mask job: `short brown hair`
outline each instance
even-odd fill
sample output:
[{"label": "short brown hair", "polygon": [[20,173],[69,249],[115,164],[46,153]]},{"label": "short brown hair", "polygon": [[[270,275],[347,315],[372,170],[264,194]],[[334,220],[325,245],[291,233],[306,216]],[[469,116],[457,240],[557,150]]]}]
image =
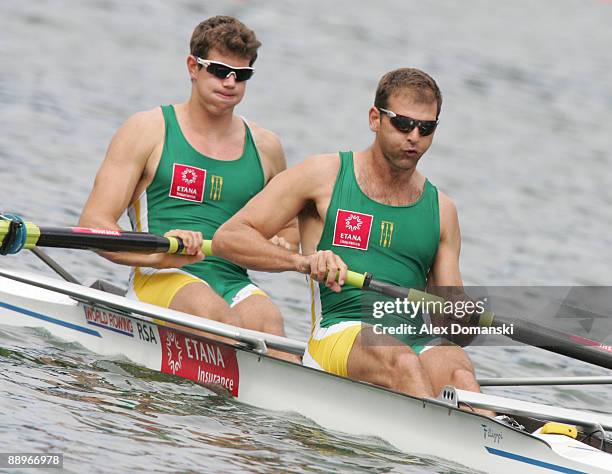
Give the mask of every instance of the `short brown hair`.
[{"label": "short brown hair", "polygon": [[401,68],[387,73],[380,79],[375,96],[374,106],[381,108],[387,108],[389,97],[403,90],[409,90],[415,94],[415,99],[420,102],[431,102],[436,101],[437,105],[437,111],[436,118],[440,114],[442,103],[442,95],[434,79],[426,73],[418,69],[412,68]]},{"label": "short brown hair", "polygon": [[235,18],[228,16],[215,16],[201,22],[194,30],[190,42],[190,51],[193,56],[200,57],[206,59],[209,53],[212,49],[216,49],[225,54],[232,54],[249,59],[249,64],[252,66],[257,57],[257,50],[261,46],[261,42],[257,40],[255,33],[240,21]]}]

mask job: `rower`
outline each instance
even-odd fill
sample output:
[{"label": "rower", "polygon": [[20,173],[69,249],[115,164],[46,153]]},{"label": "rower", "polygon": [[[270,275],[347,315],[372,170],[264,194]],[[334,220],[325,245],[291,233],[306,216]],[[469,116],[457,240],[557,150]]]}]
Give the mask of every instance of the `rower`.
[{"label": "rower", "polygon": [[[133,230],[182,238],[188,255],[120,253],[99,252],[113,262],[132,266],[128,295],[138,300],[231,324],[284,336],[283,320],[279,310],[266,294],[251,281],[244,268],[218,257],[204,258],[201,248],[203,235],[211,238],[219,226],[236,212],[274,176],[287,167],[280,140],[271,132],[235,115],[234,109],[245,96],[247,82],[254,74],[254,64],[260,44],[253,31],[236,19],[226,16],[216,16],[199,23],[193,32],[186,64],[191,84],[191,97],[184,103],[163,106],[133,115],[115,134],[80,219],[80,225],[105,229],[119,229],[117,221],[127,207]],[[294,224],[279,229],[276,244],[297,247],[298,234]],[[137,58],[144,68],[148,67],[145,58]]]},{"label": "rower", "polygon": [[[370,308],[369,315],[363,312],[362,292],[343,286],[348,266],[357,271],[375,268],[378,279],[395,285],[418,288],[447,286],[463,287],[459,267],[460,233],[456,208],[452,201],[417,170],[417,164],[432,143],[442,105],[442,97],[436,82],[421,70],[404,68],[389,72],[380,80],[373,105],[368,114],[370,129],[376,134],[373,143],[366,150],[313,156],[282,174],[219,229],[213,240],[213,252],[246,267],[264,271],[298,271],[309,275],[312,300],[312,331],[304,357],[305,365],[422,397],[434,397],[446,384],[472,391],[479,391],[472,364],[464,349],[434,334],[417,332],[424,322],[422,313],[407,318],[392,314],[378,320]],[[286,221],[299,215],[303,255],[274,246],[267,240],[281,229]],[[374,329],[379,322],[386,330],[406,324],[417,329],[416,333],[391,331],[381,334]]]}]

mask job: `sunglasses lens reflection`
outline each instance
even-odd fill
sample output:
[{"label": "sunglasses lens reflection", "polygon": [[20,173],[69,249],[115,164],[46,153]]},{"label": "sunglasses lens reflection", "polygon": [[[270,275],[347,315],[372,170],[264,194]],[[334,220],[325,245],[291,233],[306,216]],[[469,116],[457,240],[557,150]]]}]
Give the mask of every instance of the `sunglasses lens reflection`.
[{"label": "sunglasses lens reflection", "polygon": [[391,122],[395,127],[398,131],[405,133],[410,133],[414,128],[418,126],[419,134],[422,136],[426,136],[430,135],[435,131],[437,124],[435,121],[419,121],[403,116],[397,116],[390,118]]},{"label": "sunglasses lens reflection", "polygon": [[253,70],[249,69],[236,69],[223,65],[212,63],[206,68],[208,72],[221,79],[227,78],[231,73],[235,74],[236,81],[240,82],[248,80],[253,75]]},{"label": "sunglasses lens reflection", "polygon": [[416,124],[413,120],[406,117],[397,116],[391,118],[392,124],[400,131],[405,133],[409,133],[415,128]]},{"label": "sunglasses lens reflection", "polygon": [[437,124],[434,122],[422,122],[419,126],[419,132],[421,136],[426,136],[430,135],[435,131]]}]

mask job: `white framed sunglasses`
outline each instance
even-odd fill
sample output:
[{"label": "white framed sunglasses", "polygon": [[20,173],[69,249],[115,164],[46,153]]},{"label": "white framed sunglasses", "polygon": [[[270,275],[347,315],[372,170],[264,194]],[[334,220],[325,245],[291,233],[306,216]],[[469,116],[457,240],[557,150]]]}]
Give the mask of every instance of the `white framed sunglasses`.
[{"label": "white framed sunglasses", "polygon": [[254,73],[254,68],[250,67],[234,67],[218,61],[206,60],[196,56],[196,62],[205,68],[207,72],[220,79],[226,79],[232,74],[233,74],[237,82],[241,82],[246,81],[251,78]]}]

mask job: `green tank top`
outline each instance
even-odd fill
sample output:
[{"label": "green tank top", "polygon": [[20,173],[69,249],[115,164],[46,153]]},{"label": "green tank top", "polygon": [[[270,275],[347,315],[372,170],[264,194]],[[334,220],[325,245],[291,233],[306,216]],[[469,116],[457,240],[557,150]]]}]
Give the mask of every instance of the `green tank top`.
[{"label": "green tank top", "polygon": [[[132,205],[129,214],[134,229],[162,235],[172,229],[201,231],[206,239],[211,239],[218,228],[239,210],[264,187],[265,179],[259,155],[249,128],[245,121],[246,136],[242,155],[237,160],[227,161],[213,159],[198,152],[188,143],[181,130],[176,117],[174,106],[161,106],[165,124],[165,138],[161,158],[153,180],[136,203]],[[206,266],[222,263],[245,275],[244,269],[218,257],[207,257],[204,261],[183,267],[181,269],[206,280]]]},{"label": "green tank top", "polygon": [[[392,206],[379,203],[368,197],[360,188],[355,177],[352,152],[340,152],[340,167],[325,220],[323,232],[317,250],[331,250],[342,258],[352,271],[371,272],[377,280],[406,287],[425,288],[427,275],[437,252],[440,236],[438,195],[436,187],[426,180],[422,194],[415,203],[404,206]],[[319,284],[321,320],[319,325],[326,327],[342,321],[360,319],[363,291],[345,285],[340,293],[334,293],[323,284]]]}]

